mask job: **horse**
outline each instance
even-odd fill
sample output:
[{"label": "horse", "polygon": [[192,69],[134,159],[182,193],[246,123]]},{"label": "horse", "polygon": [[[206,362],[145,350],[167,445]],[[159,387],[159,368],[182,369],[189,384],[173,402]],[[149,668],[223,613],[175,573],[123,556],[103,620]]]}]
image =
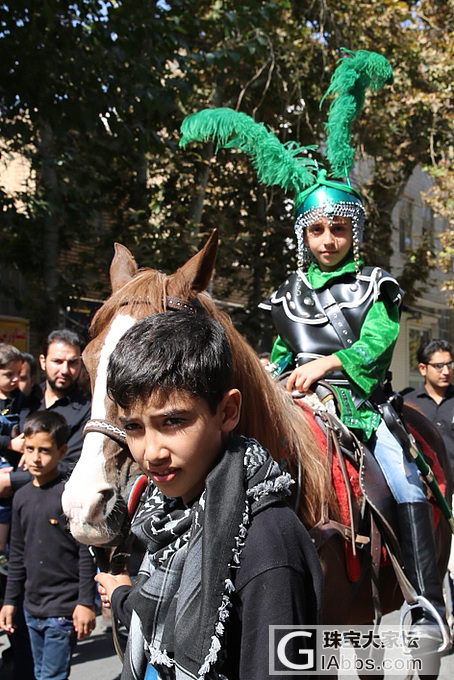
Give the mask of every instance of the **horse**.
[{"label": "horse", "polygon": [[[150,268],[138,268],[133,256],[125,246],[116,243],[110,270],[112,295],[95,314],[90,327],[90,340],[82,355],[93,386],[92,417],[88,424],[80,458],[66,485],[62,500],[72,534],[81,542],[103,547],[117,546],[128,530],[128,498],[141,472],[128,453],[123,432],[115,425],[116,409],[106,392],[106,373],[109,356],[121,336],[139,319],[151,313],[187,309],[194,304],[200,305],[224,327],[232,350],[235,384],[243,395],[242,415],[237,429],[240,433],[257,439],[269,450],[272,456],[298,480],[294,501],[299,518],[314,535],[324,575],[324,598],[322,621],[327,624],[367,624],[378,614],[371,579],[372,566],[369,558],[362,559],[358,573],[352,578],[351,570],[352,546],[348,547],[348,532],[336,531],[343,523],[342,509],[336,494],[320,428],[312,414],[265,371],[255,351],[235,328],[229,317],[217,307],[206,290],[213,272],[217,248],[217,234],[215,230],[200,250],[170,276]],[[404,405],[404,417],[411,429],[439,455],[441,467],[446,473],[445,497],[451,498],[450,464],[441,438],[430,422],[409,405]],[[393,565],[385,560],[375,576],[381,611],[384,615],[399,608],[403,600]],[[439,571],[445,573],[449,554],[450,532],[447,522],[439,520],[435,530]],[[355,499],[355,513],[362,512],[362,498]],[[353,472],[348,462],[347,477]]]}]

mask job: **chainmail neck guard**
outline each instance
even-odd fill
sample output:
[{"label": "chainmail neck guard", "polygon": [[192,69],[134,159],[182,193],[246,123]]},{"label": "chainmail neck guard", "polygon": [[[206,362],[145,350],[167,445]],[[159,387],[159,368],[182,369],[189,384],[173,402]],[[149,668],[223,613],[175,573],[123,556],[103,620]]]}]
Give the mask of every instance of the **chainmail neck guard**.
[{"label": "chainmail neck guard", "polygon": [[336,202],[327,202],[323,205],[312,208],[303,212],[298,215],[294,227],[297,240],[298,258],[298,267],[307,272],[309,264],[314,261],[311,251],[304,243],[304,229],[315,222],[322,217],[332,218],[334,216],[346,217],[350,218],[352,222],[353,244],[353,252],[356,270],[358,273],[360,265],[360,254],[359,249],[363,239],[363,227],[366,215],[363,205],[355,201],[338,201]]}]

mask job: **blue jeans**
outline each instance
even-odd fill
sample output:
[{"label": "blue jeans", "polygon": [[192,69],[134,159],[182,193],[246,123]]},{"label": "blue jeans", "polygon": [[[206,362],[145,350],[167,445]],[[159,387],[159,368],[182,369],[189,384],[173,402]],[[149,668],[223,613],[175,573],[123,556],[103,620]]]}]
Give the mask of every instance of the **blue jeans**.
[{"label": "blue jeans", "polygon": [[368,443],[374,456],[382,471],[393,496],[397,503],[414,502],[422,502],[426,499],[419,476],[417,465],[413,460],[408,461],[399,443],[382,420]]},{"label": "blue jeans", "polygon": [[69,676],[72,652],[76,643],[76,635],[71,619],[64,617],[50,617],[46,618],[36,617],[24,610],[27,625],[29,634],[34,663],[34,673],[37,680],[66,680]]},{"label": "blue jeans", "polygon": [[157,678],[157,672],[155,668],[150,664],[148,662],[145,673],[144,680],[156,680]]}]

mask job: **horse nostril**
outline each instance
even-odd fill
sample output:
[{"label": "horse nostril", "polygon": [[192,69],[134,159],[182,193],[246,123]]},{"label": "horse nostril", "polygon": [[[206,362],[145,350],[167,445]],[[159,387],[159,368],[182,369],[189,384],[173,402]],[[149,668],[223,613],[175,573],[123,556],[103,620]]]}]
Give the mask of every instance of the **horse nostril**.
[{"label": "horse nostril", "polygon": [[110,508],[115,502],[114,498],[115,494],[113,489],[107,489],[101,492],[102,498],[98,506],[102,506],[104,514],[108,514]]}]

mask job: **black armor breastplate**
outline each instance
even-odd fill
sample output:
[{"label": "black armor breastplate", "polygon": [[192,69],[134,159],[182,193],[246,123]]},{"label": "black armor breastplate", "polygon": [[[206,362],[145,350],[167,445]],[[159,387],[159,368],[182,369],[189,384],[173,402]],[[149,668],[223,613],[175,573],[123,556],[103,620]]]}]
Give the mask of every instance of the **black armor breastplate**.
[{"label": "black armor breastplate", "polygon": [[[396,281],[381,268],[364,267],[359,275],[347,274],[331,280],[327,285],[315,291],[303,273],[293,273],[269,299],[260,304],[261,308],[271,313],[272,320],[279,335],[284,338],[296,356],[296,364],[302,364],[319,357],[328,355],[350,345],[359,338],[361,327],[367,313],[380,294],[380,289],[385,283],[389,285],[389,300],[400,301],[400,290]],[[326,310],[326,300],[321,300],[326,289],[330,291],[341,313],[336,315],[336,310],[328,316]],[[346,379],[341,372],[330,374],[330,380],[345,383]],[[334,328],[333,323],[339,324],[338,330]],[[348,328],[348,332],[342,328],[342,324]],[[345,341],[341,340],[344,331]]]}]

